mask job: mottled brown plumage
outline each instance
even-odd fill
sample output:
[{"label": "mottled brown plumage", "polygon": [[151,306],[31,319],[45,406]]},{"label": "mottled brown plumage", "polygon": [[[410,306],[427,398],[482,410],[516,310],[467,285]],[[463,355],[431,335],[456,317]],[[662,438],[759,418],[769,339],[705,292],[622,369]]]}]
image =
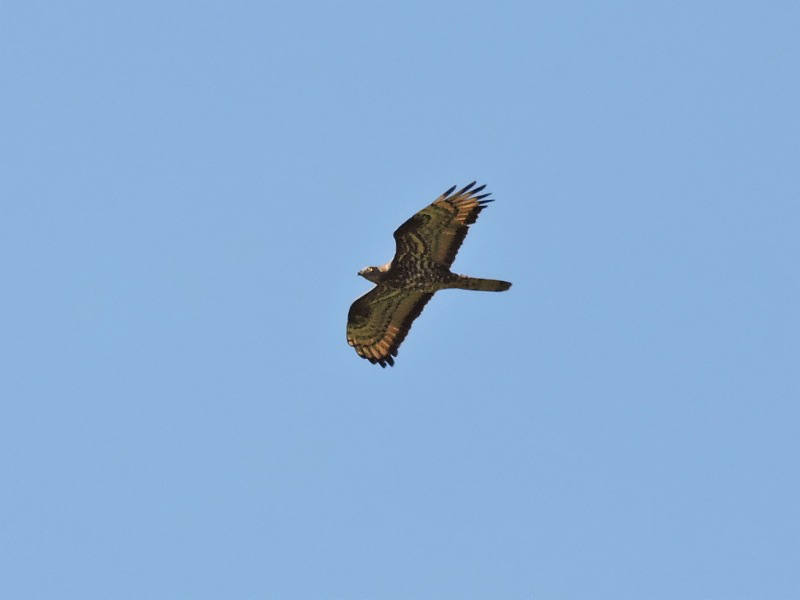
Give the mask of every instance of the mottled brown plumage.
[{"label": "mottled brown plumage", "polygon": [[410,218],[395,231],[396,253],[392,261],[380,267],[367,267],[358,274],[377,284],[374,288],[353,303],[348,314],[347,341],[360,356],[383,367],[394,364],[394,359],[413,322],[436,291],[449,288],[488,291],[506,291],[512,284],[503,281],[468,277],[451,273],[450,268],[471,224],[475,222],[479,214],[492,199],[486,199],[490,194],[477,195],[485,186],[474,187],[474,182],[454,193],[455,185],[430,205]]}]

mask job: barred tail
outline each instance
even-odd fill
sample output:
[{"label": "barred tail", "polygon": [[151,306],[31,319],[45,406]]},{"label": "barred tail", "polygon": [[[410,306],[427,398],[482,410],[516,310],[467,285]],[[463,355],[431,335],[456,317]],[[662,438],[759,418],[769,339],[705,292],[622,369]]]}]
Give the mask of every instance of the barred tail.
[{"label": "barred tail", "polygon": [[501,280],[486,279],[464,276],[458,276],[458,278],[450,287],[460,289],[482,291],[492,291],[496,292],[508,290],[512,284]]}]

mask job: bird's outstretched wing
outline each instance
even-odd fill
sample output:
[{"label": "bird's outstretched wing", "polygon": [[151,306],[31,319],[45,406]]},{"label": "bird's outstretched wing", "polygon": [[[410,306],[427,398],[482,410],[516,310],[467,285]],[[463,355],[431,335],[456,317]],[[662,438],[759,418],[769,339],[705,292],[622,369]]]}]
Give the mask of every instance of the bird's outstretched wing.
[{"label": "bird's outstretched wing", "polygon": [[425,255],[431,260],[448,268],[451,266],[471,224],[475,222],[479,214],[492,199],[486,199],[490,194],[475,195],[483,190],[485,186],[473,187],[476,182],[470,184],[453,194],[456,186],[450,189],[428,206],[410,218],[393,233],[396,243],[396,252],[393,265]]},{"label": "bird's outstretched wing", "polygon": [[379,284],[352,304],[348,314],[347,333],[347,341],[361,357],[385,367],[387,364],[392,366],[399,347],[406,336],[413,322],[421,313],[424,307],[434,293],[428,293],[396,289]]}]

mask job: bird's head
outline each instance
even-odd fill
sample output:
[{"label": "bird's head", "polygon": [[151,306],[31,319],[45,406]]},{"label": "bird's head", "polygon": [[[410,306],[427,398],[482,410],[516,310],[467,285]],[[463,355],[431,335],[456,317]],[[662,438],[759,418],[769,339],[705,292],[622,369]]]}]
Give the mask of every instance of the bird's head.
[{"label": "bird's head", "polygon": [[369,266],[360,270],[357,274],[374,283],[378,283],[380,281],[382,274],[378,267]]}]

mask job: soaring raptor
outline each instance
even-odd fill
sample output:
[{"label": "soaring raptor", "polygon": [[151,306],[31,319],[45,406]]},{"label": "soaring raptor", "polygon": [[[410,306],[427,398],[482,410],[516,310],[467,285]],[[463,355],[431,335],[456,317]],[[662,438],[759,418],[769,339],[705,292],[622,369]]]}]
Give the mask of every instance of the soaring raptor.
[{"label": "soaring raptor", "polygon": [[474,187],[476,182],[472,183],[454,193],[455,185],[428,206],[403,223],[394,233],[396,248],[394,259],[382,266],[363,268],[358,274],[377,285],[353,303],[348,313],[347,339],[358,355],[385,368],[387,364],[393,366],[395,357],[414,320],[420,315],[425,305],[437,291],[450,288],[485,291],[506,291],[512,284],[498,280],[475,278],[451,273],[450,268],[471,224],[475,222],[479,214],[492,199],[486,199],[490,194],[477,195],[485,186]]}]

